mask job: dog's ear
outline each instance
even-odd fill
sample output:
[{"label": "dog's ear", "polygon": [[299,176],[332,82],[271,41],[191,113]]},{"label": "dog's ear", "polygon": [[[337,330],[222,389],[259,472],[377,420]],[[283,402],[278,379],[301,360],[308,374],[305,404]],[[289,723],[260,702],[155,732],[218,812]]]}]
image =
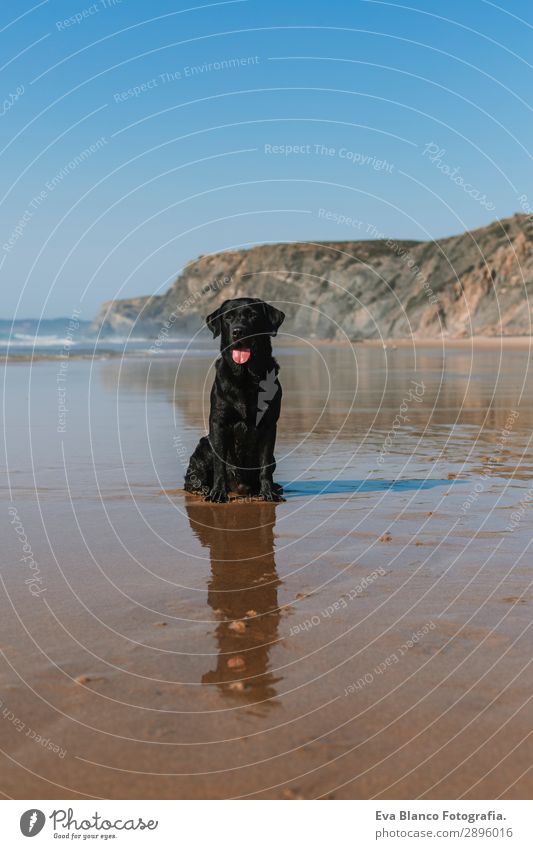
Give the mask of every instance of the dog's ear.
[{"label": "dog's ear", "polygon": [[206,323],[212,333],[214,338],[218,337],[221,332],[221,318],[223,314],[226,310],[226,306],[228,302],[227,299],[222,305],[209,315],[206,318]]},{"label": "dog's ear", "polygon": [[270,335],[275,336],[278,330],[285,318],[285,314],[269,304],[263,302],[263,308],[267,321]]}]

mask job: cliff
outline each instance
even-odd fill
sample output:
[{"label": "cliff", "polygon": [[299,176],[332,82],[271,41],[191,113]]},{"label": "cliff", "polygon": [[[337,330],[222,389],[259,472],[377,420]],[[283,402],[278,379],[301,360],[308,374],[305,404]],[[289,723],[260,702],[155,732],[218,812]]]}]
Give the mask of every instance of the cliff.
[{"label": "cliff", "polygon": [[442,334],[449,337],[511,335],[530,335],[531,327],[529,297],[533,292],[533,221],[526,215],[517,215],[480,229],[434,242],[379,240],[355,242],[295,243],[266,245],[240,251],[229,251],[201,257],[188,264],[165,295],[119,300],[104,304],[93,324],[92,331],[157,337],[159,333],[186,334],[197,331],[206,316],[227,298],[250,295],[273,302],[288,315],[282,330],[307,337],[349,339],[432,337]]}]

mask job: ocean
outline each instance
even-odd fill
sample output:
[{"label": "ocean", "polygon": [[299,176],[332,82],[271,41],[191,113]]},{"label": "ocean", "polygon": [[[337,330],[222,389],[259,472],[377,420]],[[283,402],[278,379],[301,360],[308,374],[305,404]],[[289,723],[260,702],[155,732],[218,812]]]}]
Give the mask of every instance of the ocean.
[{"label": "ocean", "polygon": [[84,358],[102,358],[132,356],[155,356],[159,358],[167,356],[185,355],[193,351],[196,356],[213,354],[212,347],[207,347],[204,334],[196,339],[188,337],[165,337],[162,344],[156,333],[152,336],[98,336],[91,331],[91,322],[66,317],[51,319],[0,319],[0,355],[3,359],[24,361],[45,359]]}]

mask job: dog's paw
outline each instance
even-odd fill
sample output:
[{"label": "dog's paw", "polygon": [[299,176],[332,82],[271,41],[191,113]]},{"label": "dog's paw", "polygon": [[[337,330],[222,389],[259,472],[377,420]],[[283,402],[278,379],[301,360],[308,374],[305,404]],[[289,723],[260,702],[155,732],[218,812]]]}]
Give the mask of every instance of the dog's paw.
[{"label": "dog's paw", "polygon": [[205,500],[210,502],[217,503],[225,503],[229,501],[228,495],[226,489],[219,487],[213,487],[207,496]]},{"label": "dog's paw", "polygon": [[260,491],[260,496],[263,501],[277,503],[284,502],[287,500],[274,488],[266,487]]}]

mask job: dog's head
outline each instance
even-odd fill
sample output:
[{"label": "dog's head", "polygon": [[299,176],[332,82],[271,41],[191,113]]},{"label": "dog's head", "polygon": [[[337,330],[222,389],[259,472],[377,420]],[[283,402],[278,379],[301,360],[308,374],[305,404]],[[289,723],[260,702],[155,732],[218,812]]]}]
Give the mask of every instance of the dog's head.
[{"label": "dog's head", "polygon": [[270,350],[270,336],[275,336],[285,317],[284,313],[263,301],[255,298],[238,298],[227,300],[216,310],[207,317],[206,322],[215,337],[221,336],[221,352],[236,365],[244,365],[249,361],[253,361],[254,356],[264,352],[266,347]]}]

